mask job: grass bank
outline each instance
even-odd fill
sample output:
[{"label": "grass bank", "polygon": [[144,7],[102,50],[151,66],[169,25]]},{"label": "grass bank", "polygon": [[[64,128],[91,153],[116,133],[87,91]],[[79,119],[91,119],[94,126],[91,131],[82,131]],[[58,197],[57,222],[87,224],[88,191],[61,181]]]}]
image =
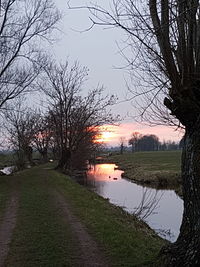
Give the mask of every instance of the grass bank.
[{"label": "grass bank", "polygon": [[111,266],[145,266],[153,263],[160,249],[167,242],[160,238],[145,224],[139,221],[134,217],[126,213],[121,209],[115,207],[99,196],[74,182],[68,177],[53,170],[48,169],[50,165],[36,166],[30,170],[26,170],[18,173],[10,178],[14,178],[20,189],[20,199],[17,223],[11,244],[10,251],[6,266],[13,266],[17,267],[30,266],[80,266],[76,264],[77,245],[73,238],[73,234],[69,226],[63,221],[59,210],[55,207],[52,194],[55,189],[60,192],[64,196],[71,207],[72,212],[85,224],[89,232],[99,244],[105,252],[106,256],[110,259]]},{"label": "grass bank", "polygon": [[106,200],[96,194],[77,184],[67,177],[56,172],[52,172],[53,174],[51,180],[55,187],[62,192],[63,195],[67,198],[71,205],[75,214],[79,217],[86,226],[90,232],[104,249],[107,255],[111,260],[113,266],[145,266],[154,262],[160,249],[166,242],[160,238],[144,223],[138,221],[135,217],[128,214],[121,209],[112,205]]},{"label": "grass bank", "polygon": [[181,151],[156,151],[152,152],[143,152],[129,153],[125,153],[121,155],[113,155],[108,158],[109,161],[114,163],[118,165],[120,169],[124,170],[124,176],[137,182],[145,184],[149,184],[161,186],[171,186],[180,184],[180,175],[181,155]]}]

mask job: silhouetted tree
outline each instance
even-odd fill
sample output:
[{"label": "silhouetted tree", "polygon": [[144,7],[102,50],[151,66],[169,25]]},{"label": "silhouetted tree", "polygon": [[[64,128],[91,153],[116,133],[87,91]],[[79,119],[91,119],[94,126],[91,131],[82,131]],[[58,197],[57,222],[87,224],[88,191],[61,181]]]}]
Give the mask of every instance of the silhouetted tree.
[{"label": "silhouetted tree", "polygon": [[20,102],[15,105],[16,110],[10,110],[6,111],[5,115],[6,117],[6,124],[5,126],[8,132],[9,136],[9,141],[16,154],[17,158],[17,165],[18,167],[23,169],[25,165],[26,161],[27,161],[32,165],[34,164],[32,159],[32,155],[33,149],[32,147],[35,134],[35,124],[37,120],[37,116],[35,116],[35,111],[34,113],[31,109],[25,108],[24,109],[21,103],[22,102]]},{"label": "silhouetted tree", "polygon": [[[68,169],[72,168],[72,159],[77,152],[84,147],[89,150],[89,148],[93,142],[93,136],[99,126],[108,123],[112,123],[114,119],[109,110],[107,110],[114,102],[114,96],[109,97],[102,95],[103,91],[103,87],[98,87],[88,92],[87,96],[83,97],[81,92],[83,84],[87,77],[88,73],[87,68],[81,66],[76,62],[71,65],[67,62],[64,64],[57,65],[52,63],[45,67],[44,72],[39,82],[39,86],[48,97],[50,111],[50,115],[55,126],[53,133],[58,148],[59,160],[57,168],[64,169]],[[82,152],[82,156],[86,154]]]},{"label": "silhouetted tree", "polygon": [[138,141],[138,149],[141,151],[157,151],[159,147],[159,140],[157,136],[153,135],[145,135],[141,137]]},{"label": "silhouetted tree", "polygon": [[125,145],[125,137],[120,137],[119,141],[120,143],[120,154],[122,155],[124,153]]},{"label": "silhouetted tree", "polygon": [[[126,0],[113,0],[113,7],[110,11],[95,5],[88,7],[94,16],[92,19],[93,24],[108,25],[122,29],[128,34],[127,46],[133,53],[133,57],[127,57],[131,71],[135,81],[140,77],[139,92],[133,92],[133,98],[139,96],[143,96],[143,107],[142,114],[144,117],[145,111],[150,111],[145,118],[158,123],[158,119],[169,124],[173,123],[175,118],[178,123],[183,125],[185,129],[184,145],[182,155],[182,176],[184,207],[183,219],[181,224],[180,233],[176,242],[165,247],[161,252],[163,266],[200,266],[200,260],[199,254],[200,250],[200,233],[199,229],[200,207],[200,166],[199,162],[200,154],[200,55],[199,51],[200,43],[199,33],[200,29],[199,16],[200,18],[200,0],[150,0],[146,1]],[[163,99],[167,110],[162,107]]]},{"label": "silhouetted tree", "polygon": [[167,144],[167,150],[177,150],[179,147],[178,143],[177,143],[174,141],[169,141],[165,144]]},{"label": "silhouetted tree", "polygon": [[54,130],[53,123],[49,114],[48,113],[44,115],[40,112],[36,112],[35,117],[36,119],[34,127],[34,131],[35,133],[33,137],[33,144],[41,156],[41,161],[43,162],[47,162],[48,160],[48,152],[51,146],[52,146],[53,138],[53,132]]},{"label": "silhouetted tree", "polygon": [[164,151],[167,150],[167,146],[166,141],[163,141],[160,145],[160,150]]},{"label": "silhouetted tree", "polygon": [[129,138],[128,144],[131,145],[132,149],[132,154],[135,150],[135,152],[138,151],[138,143],[139,139],[143,136],[138,132],[133,132],[130,139]]},{"label": "silhouetted tree", "polygon": [[4,0],[0,2],[0,111],[6,108],[7,103],[18,96],[23,92],[31,91],[34,90],[30,86],[40,72],[41,66],[45,63],[46,58],[40,50],[39,45],[43,41],[50,38],[50,34],[55,27],[60,18],[60,14],[51,0]]}]

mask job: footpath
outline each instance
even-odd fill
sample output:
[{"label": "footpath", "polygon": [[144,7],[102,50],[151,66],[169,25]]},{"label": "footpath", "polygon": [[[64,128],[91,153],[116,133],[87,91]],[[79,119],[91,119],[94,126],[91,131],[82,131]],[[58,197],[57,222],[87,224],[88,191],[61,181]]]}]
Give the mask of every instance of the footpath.
[{"label": "footpath", "polygon": [[165,242],[156,236],[155,233],[144,224],[139,222],[118,208],[113,207],[106,201],[78,185],[64,175],[54,171],[50,165],[43,165],[32,169],[23,171],[11,176],[1,178],[0,185],[0,267],[9,266],[9,267],[62,266],[81,266],[85,267],[100,266],[104,267],[111,266],[142,266],[151,264],[156,257],[161,247]]}]

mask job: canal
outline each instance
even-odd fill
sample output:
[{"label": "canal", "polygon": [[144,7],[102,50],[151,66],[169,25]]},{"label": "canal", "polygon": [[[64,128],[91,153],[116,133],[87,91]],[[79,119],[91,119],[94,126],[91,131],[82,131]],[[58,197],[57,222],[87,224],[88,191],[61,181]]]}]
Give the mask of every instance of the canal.
[{"label": "canal", "polygon": [[182,218],[183,210],[183,200],[176,194],[174,190],[169,190],[165,189],[160,190],[139,185],[121,176],[123,171],[117,169],[116,164],[97,164],[91,166],[87,173],[87,178],[82,183],[104,198],[109,199],[110,203],[121,207],[130,214],[134,214],[144,221],[161,236],[173,242],[177,239]]}]

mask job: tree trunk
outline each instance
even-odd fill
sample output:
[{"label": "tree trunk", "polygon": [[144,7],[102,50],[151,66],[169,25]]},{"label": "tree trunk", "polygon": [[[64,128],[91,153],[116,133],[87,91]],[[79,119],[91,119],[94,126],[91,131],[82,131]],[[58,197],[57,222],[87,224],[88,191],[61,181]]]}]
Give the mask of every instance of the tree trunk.
[{"label": "tree trunk", "polygon": [[16,165],[18,170],[23,170],[25,167],[25,155],[23,150],[21,149],[20,149],[16,151],[17,160],[15,162]]},{"label": "tree trunk", "polygon": [[161,252],[161,257],[165,263],[163,266],[171,266],[175,267],[182,266],[200,266],[200,140],[200,119],[198,119],[198,122],[189,129],[186,126],[186,130],[182,156],[182,178],[183,188],[184,210],[183,218],[179,236],[175,243],[163,248]]},{"label": "tree trunk", "polygon": [[39,151],[41,156],[41,162],[44,163],[48,162],[48,156],[47,149],[42,149],[44,150]]},{"label": "tree trunk", "polygon": [[25,148],[25,153],[28,161],[31,166],[34,166],[35,164],[33,161],[33,150],[31,146],[29,146]]},{"label": "tree trunk", "polygon": [[124,150],[124,146],[122,145],[120,145],[120,154],[122,155]]},{"label": "tree trunk", "polygon": [[60,158],[57,166],[56,169],[60,169],[66,171],[64,170],[70,169],[71,165],[70,167],[71,163],[70,165],[71,161],[71,151],[70,153],[69,149],[63,149],[61,152],[61,156]]}]

